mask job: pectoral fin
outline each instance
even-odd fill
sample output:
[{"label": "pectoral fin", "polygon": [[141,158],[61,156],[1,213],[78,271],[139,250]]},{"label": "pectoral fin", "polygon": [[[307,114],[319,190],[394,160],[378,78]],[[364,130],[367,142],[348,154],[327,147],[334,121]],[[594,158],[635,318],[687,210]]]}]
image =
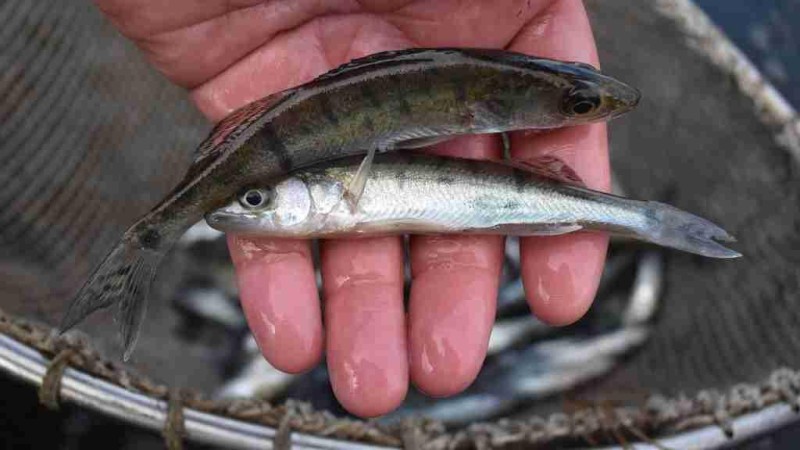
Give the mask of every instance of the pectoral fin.
[{"label": "pectoral fin", "polygon": [[376,148],[371,148],[361,163],[356,173],[350,181],[343,194],[343,198],[350,208],[351,212],[355,212],[365,188],[371,171],[372,165],[376,151]]}]

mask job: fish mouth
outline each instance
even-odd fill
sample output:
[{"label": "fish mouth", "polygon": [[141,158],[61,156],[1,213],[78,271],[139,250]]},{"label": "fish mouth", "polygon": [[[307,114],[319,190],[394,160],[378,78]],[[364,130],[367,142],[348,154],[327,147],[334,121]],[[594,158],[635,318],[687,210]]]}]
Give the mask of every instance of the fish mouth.
[{"label": "fish mouth", "polygon": [[222,228],[227,222],[228,215],[220,212],[215,211],[206,214],[205,219],[206,223],[211,227],[219,231],[227,231]]},{"label": "fish mouth", "polygon": [[243,217],[241,213],[234,214],[224,211],[213,211],[206,214],[205,217],[206,223],[212,228],[225,233],[232,232],[243,232],[250,231],[252,227],[252,222],[253,218]]},{"label": "fish mouth", "polygon": [[606,96],[611,112],[610,117],[612,118],[620,116],[636,108],[641,99],[641,93],[638,89],[621,82],[616,81],[610,85],[606,86]]}]

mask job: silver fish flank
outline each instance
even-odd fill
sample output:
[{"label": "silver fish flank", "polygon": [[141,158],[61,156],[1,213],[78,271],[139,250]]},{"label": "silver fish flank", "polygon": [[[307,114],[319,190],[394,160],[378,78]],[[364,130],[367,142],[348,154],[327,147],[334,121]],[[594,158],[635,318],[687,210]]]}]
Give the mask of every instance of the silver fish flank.
[{"label": "silver fish flank", "polygon": [[543,176],[533,169],[496,162],[447,158],[410,153],[377,155],[361,199],[355,212],[341,198],[348,183],[358,170],[359,159],[346,158],[329,164],[300,171],[275,183],[254,187],[226,206],[206,215],[207,224],[221,231],[234,233],[298,238],[384,235],[406,233],[473,233],[519,235],[556,235],[582,230],[600,230],[704,256],[718,258],[734,258],[742,255],[719,243],[735,240],[728,233],[707,220],[662,203],[629,199],[595,191]]}]

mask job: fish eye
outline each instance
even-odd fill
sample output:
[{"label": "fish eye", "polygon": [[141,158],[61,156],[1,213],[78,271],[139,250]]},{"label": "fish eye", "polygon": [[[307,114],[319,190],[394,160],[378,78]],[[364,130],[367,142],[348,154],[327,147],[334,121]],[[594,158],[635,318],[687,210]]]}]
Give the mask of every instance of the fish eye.
[{"label": "fish eye", "polygon": [[562,110],[566,115],[581,116],[593,113],[598,109],[602,102],[601,98],[594,91],[586,89],[572,89],[566,96],[562,106]]},{"label": "fish eye", "polygon": [[262,207],[268,202],[269,198],[269,194],[265,191],[261,189],[250,189],[243,193],[239,198],[239,203],[244,207],[248,209],[253,209],[257,208]]}]

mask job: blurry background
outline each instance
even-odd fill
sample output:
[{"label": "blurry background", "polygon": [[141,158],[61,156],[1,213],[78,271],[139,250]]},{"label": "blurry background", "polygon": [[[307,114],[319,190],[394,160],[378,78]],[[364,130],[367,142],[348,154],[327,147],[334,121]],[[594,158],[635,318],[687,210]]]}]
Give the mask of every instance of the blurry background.
[{"label": "blurry background", "polygon": [[[720,222],[740,239],[745,259],[726,266],[686,255],[665,254],[664,293],[645,348],[624,358],[625,365],[574,396],[582,400],[640,401],[653,391],[674,394],[761,380],[781,364],[800,368],[793,332],[800,323],[792,301],[800,292],[797,279],[800,182],[788,152],[774,144],[771,130],[761,124],[730,78],[687,49],[675,27],[641,4],[588,1],[605,71],[644,90],[644,100],[638,111],[612,125],[613,165],[620,185],[630,195],[667,201]],[[65,304],[52,300],[67,298],[124,227],[161,197],[209,127],[176,90],[145,65],[132,46],[117,36],[87,1],[49,2],[18,1],[0,3],[0,159],[0,297],[4,311],[55,324]],[[136,369],[170,385],[216,391],[222,382],[238,376],[252,390],[253,382],[241,377],[252,355],[230,285],[230,267],[218,242],[190,241],[165,264],[181,275],[177,287],[162,275],[157,291],[170,301],[152,302],[169,313],[151,312],[133,363]],[[56,413],[39,406],[34,389],[0,375],[5,400],[0,407],[0,441],[13,448],[82,448],[93,444],[123,448],[161,447],[161,437],[68,405]],[[800,105],[800,40],[790,21],[800,15],[800,0],[764,2],[702,0],[698,2],[797,109]],[[485,412],[498,404],[496,398],[519,396],[522,377],[506,368],[527,366],[528,384],[537,382],[536,369],[548,374],[541,353],[510,344],[490,359],[477,384],[464,397]],[[622,247],[612,255],[619,272],[609,276],[607,293],[583,322],[563,332],[589,341],[616,328],[643,253]],[[321,369],[302,378],[269,382],[281,386],[276,398],[300,398],[339,413]],[[83,328],[113,360],[118,353],[108,314],[95,317]],[[758,439],[741,448],[787,448],[800,437],[800,431],[791,428]],[[544,401],[511,407],[510,414],[544,413],[565,407],[563,397],[550,397]],[[406,411],[445,415],[465,408],[463,403],[452,403],[449,412],[411,394]],[[506,272],[506,329],[515,330],[514,261]],[[519,390],[499,392],[489,387],[500,384]],[[523,329],[528,343],[537,330]],[[214,312],[202,309],[201,305],[218,305]]]},{"label": "blurry background", "polygon": [[722,28],[730,39],[736,43],[767,78],[797,109],[800,102],[800,31],[793,20],[800,16],[800,0],[776,0],[756,3],[748,0],[730,0],[723,2],[712,0],[696,0],[697,4]]}]

